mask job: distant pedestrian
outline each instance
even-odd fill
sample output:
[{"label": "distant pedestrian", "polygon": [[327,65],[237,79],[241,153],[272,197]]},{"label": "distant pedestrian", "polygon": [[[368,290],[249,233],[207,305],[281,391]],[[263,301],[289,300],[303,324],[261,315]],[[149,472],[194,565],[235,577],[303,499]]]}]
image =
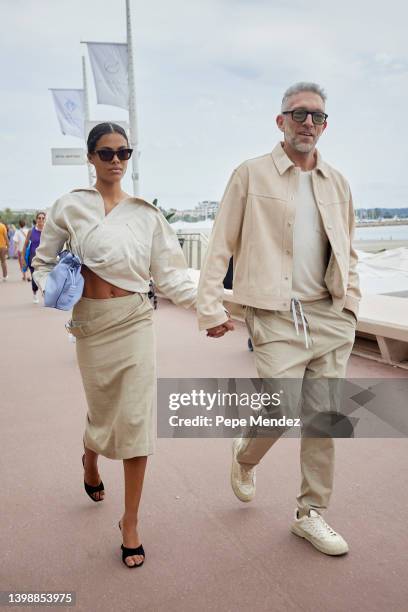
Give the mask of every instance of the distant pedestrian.
[{"label": "distant pedestrian", "polygon": [[8,230],[9,248],[8,252],[9,258],[17,258],[17,254],[15,249],[14,240],[13,240],[16,230],[16,228],[14,224],[10,224]]},{"label": "distant pedestrian", "polygon": [[2,276],[3,274],[2,280],[7,282],[8,277],[7,268],[7,264],[6,262],[9,245],[9,243],[6,225],[2,221],[0,218],[0,260],[2,271]]},{"label": "distant pedestrian", "polygon": [[45,221],[46,213],[41,211],[36,214],[35,225],[28,233],[23,248],[23,260],[26,260],[31,273],[31,278],[33,297],[33,302],[37,304],[39,300],[37,293],[38,291],[38,287],[33,278],[33,268],[31,264],[41,240],[41,236]]},{"label": "distant pedestrian", "polygon": [[21,219],[19,222],[19,227],[14,234],[13,239],[15,252],[16,252],[19,264],[20,269],[22,274],[22,279],[23,281],[27,280],[27,270],[25,262],[23,258],[23,248],[29,231],[26,226],[25,221]]}]

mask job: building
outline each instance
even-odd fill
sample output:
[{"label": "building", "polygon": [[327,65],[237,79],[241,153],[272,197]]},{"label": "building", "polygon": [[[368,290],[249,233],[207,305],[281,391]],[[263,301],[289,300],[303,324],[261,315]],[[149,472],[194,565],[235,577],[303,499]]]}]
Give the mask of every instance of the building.
[{"label": "building", "polygon": [[206,200],[198,203],[196,210],[202,215],[206,218],[214,218],[218,210],[219,206],[219,201],[212,201]]}]

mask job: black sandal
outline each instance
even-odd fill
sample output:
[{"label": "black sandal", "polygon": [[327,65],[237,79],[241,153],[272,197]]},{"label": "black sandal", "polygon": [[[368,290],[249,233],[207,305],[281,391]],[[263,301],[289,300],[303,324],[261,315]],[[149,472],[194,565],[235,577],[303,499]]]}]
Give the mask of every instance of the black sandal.
[{"label": "black sandal", "polygon": [[[104,486],[102,480],[101,481],[98,486],[94,486],[87,484],[84,479],[84,486],[85,490],[88,495],[92,500],[92,501],[97,502],[103,501],[103,498],[95,499],[92,495],[98,492],[104,491]],[[84,468],[84,464],[85,454],[83,454],[82,459],[82,463]]]},{"label": "black sandal", "polygon": [[126,558],[131,556],[138,555],[145,557],[145,553],[142,545],[136,548],[128,548],[123,546],[123,544],[121,545],[122,555],[122,560],[125,565],[130,569],[140,567],[144,564],[144,558],[141,563],[132,565],[128,565],[125,560]]},{"label": "black sandal", "polygon": [[[144,545],[140,545],[136,548],[131,548],[125,547],[122,543],[121,547],[122,553],[122,560],[125,565],[130,569],[140,567],[143,565],[145,558],[145,552],[143,546]],[[144,558],[142,562],[138,564],[130,565],[126,564],[126,558],[134,555],[143,556]],[[119,521],[119,528],[121,532],[121,526]]]}]

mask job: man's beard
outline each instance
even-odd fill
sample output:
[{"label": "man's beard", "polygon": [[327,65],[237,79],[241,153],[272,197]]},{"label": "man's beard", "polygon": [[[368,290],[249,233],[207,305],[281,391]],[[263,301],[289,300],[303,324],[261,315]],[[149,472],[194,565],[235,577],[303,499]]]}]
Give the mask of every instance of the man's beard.
[{"label": "man's beard", "polygon": [[294,142],[293,144],[292,142],[292,147],[296,150],[301,153],[308,153],[313,150],[315,146],[315,142],[311,143],[298,143]]},{"label": "man's beard", "polygon": [[313,142],[299,142],[296,135],[288,134],[287,133],[286,138],[291,147],[295,150],[300,153],[308,153],[312,151],[316,145],[317,139],[313,138]]}]

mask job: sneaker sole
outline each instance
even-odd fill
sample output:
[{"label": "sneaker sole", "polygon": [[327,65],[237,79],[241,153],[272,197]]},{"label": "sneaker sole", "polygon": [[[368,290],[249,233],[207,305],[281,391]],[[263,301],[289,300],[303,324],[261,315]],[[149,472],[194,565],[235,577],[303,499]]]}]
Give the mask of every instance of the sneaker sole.
[{"label": "sneaker sole", "polygon": [[291,532],[301,538],[305,539],[313,545],[316,549],[325,554],[331,556],[339,556],[347,554],[349,551],[349,549],[338,552],[330,551],[329,549],[325,548],[313,539],[310,535],[305,533],[303,530],[299,529],[294,525],[291,528]]},{"label": "sneaker sole", "polygon": [[244,503],[248,503],[252,501],[254,498],[255,494],[251,497],[250,498],[244,497],[242,497],[242,493],[235,487],[234,476],[234,463],[236,462],[235,455],[235,439],[232,445],[232,454],[231,477],[230,479],[231,487],[234,493],[238,500]]}]

